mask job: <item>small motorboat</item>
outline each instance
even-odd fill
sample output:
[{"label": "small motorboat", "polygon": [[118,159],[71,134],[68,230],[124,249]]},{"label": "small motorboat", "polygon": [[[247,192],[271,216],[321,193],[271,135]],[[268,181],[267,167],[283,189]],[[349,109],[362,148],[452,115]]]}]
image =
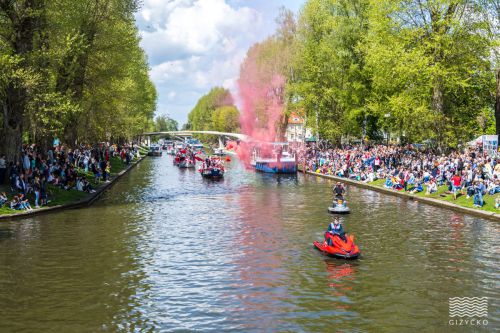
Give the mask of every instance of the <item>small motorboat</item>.
[{"label": "small motorboat", "polygon": [[202,161],[202,165],[199,171],[203,178],[207,178],[214,179],[214,180],[223,178],[225,170],[223,161],[222,161],[221,157],[217,156],[212,156],[208,157],[204,160],[200,157],[197,156],[196,159]]},{"label": "small motorboat", "polygon": [[209,167],[211,168],[201,169],[200,168],[200,172],[202,176],[202,177],[217,180],[223,178],[224,174],[224,170],[220,168],[215,168]]},{"label": "small motorboat", "polygon": [[[324,254],[332,257],[344,259],[355,259],[359,257],[360,251],[358,247],[354,242],[354,236],[352,235],[345,234],[346,241],[342,240],[342,238],[337,234],[332,234],[329,232],[325,232],[325,240],[322,242],[316,241],[312,242],[316,249],[320,251]],[[331,239],[332,246],[328,245],[328,240]]]},{"label": "small motorboat", "polygon": [[349,206],[348,208],[346,200],[340,197],[338,197],[333,200],[332,205],[333,206],[328,207],[328,212],[334,214],[349,214],[350,212]]},{"label": "small motorboat", "polygon": [[151,145],[149,148],[148,154],[146,155],[151,156],[162,156],[161,146],[157,145]]},{"label": "small motorboat", "polygon": [[219,156],[225,156],[226,154],[223,148],[217,148],[215,149],[214,150],[214,155]]},{"label": "small motorboat", "polygon": [[181,160],[178,165],[179,168],[194,168],[195,166],[195,162],[187,158]]}]

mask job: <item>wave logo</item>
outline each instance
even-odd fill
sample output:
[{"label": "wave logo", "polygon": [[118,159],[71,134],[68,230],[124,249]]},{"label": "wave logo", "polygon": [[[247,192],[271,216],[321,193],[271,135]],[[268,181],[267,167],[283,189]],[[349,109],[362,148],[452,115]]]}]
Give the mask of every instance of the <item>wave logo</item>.
[{"label": "wave logo", "polygon": [[449,317],[488,317],[488,297],[453,297],[449,299]]}]

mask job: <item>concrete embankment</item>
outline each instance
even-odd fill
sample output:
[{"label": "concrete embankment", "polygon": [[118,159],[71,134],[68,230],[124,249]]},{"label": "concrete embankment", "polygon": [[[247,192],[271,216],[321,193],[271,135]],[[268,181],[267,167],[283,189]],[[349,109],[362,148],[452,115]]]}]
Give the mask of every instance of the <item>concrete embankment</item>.
[{"label": "concrete embankment", "polygon": [[[393,190],[350,179],[308,171],[304,172],[310,175],[342,182],[348,184],[394,196],[397,196],[409,200],[416,201],[451,210],[492,220],[500,221],[500,214],[492,212],[484,211],[457,205],[456,204],[441,200],[432,198],[420,197],[407,193]],[[302,169],[301,165],[298,169]]]},{"label": "concrete embankment", "polygon": [[50,213],[66,209],[72,209],[86,207],[92,205],[96,200],[100,198],[105,191],[109,189],[123,176],[131,170],[138,164],[144,160],[148,156],[143,156],[136,161],[132,163],[125,169],[121,171],[113,177],[109,183],[105,183],[96,188],[96,192],[90,194],[83,199],[76,201],[54,206],[48,207],[44,207],[37,209],[29,211],[24,211],[19,213],[0,215],[0,220],[9,220],[16,219],[25,218],[37,215]]}]

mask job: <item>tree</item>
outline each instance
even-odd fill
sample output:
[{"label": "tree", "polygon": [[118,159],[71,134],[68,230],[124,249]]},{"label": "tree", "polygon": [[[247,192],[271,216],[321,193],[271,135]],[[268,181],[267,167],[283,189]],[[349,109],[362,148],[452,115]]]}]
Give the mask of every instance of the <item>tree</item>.
[{"label": "tree", "polygon": [[240,115],[238,110],[235,106],[232,105],[228,106],[223,106],[216,109],[214,111],[212,114],[212,122],[211,120],[213,130],[228,133],[237,133],[240,131],[239,124],[239,119]]},{"label": "tree", "polygon": [[8,162],[18,162],[22,145],[23,123],[29,96],[29,91],[35,84],[38,78],[34,68],[34,59],[39,25],[44,14],[45,0],[26,0],[22,1],[0,0],[0,35],[1,45],[0,52],[2,71],[0,85],[0,103],[2,110],[2,149],[6,156]]},{"label": "tree", "polygon": [[366,117],[370,116],[366,107],[366,98],[369,94],[371,84],[369,75],[365,70],[365,55],[360,48],[366,37],[368,28],[368,0],[311,0],[306,2],[299,18],[297,37],[297,43],[294,61],[295,69],[295,75],[288,89],[297,108],[305,110],[308,124],[316,130],[323,137],[335,141],[339,140],[342,134],[351,132],[359,134]]},{"label": "tree", "polygon": [[31,143],[37,143],[45,149],[55,136],[66,139],[66,143],[74,146],[77,142],[120,141],[128,140],[145,130],[152,122],[156,104],[156,90],[149,78],[147,59],[139,44],[139,36],[133,15],[138,6],[138,0],[61,0],[55,1],[33,0],[0,0],[0,95],[2,134],[1,146],[10,163],[19,159],[23,137]]},{"label": "tree", "polygon": [[166,117],[168,116],[161,115],[163,116],[158,116],[155,120],[154,130],[155,132],[174,131],[178,131],[178,122],[173,119]]},{"label": "tree", "polygon": [[477,117],[484,108],[491,104],[491,95],[492,81],[489,58],[491,43],[486,34],[480,6],[470,1],[450,0],[404,0],[398,1],[372,0],[370,10],[370,29],[365,48],[368,70],[372,73],[373,91],[367,103],[369,109],[375,113],[390,115],[388,126],[413,141],[431,138],[436,139],[441,147],[455,146],[462,140],[467,140],[478,130]]},{"label": "tree", "polygon": [[197,131],[206,130],[214,130],[213,115],[216,109],[227,106],[234,106],[232,96],[228,90],[220,87],[215,87],[210,90],[210,92],[200,98],[195,106],[188,115],[188,121],[187,128]]},{"label": "tree", "polygon": [[275,34],[264,41],[253,45],[248,51],[246,57],[241,66],[238,82],[239,91],[242,102],[242,109],[240,122],[242,132],[255,138],[266,141],[282,140],[285,133],[288,117],[286,86],[293,74],[293,68],[290,63],[293,56],[294,39],[296,28],[296,23],[293,14],[289,11],[282,9],[277,21],[278,25],[278,30]]}]

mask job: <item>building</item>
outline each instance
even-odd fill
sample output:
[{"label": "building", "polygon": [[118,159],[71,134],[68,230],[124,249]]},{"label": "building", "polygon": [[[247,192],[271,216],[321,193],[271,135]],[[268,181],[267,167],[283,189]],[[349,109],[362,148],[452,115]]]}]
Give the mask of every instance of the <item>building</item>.
[{"label": "building", "polygon": [[306,139],[312,137],[312,133],[311,129],[306,127],[304,119],[295,113],[292,113],[289,118],[285,136],[288,142],[297,142],[304,143]]}]

